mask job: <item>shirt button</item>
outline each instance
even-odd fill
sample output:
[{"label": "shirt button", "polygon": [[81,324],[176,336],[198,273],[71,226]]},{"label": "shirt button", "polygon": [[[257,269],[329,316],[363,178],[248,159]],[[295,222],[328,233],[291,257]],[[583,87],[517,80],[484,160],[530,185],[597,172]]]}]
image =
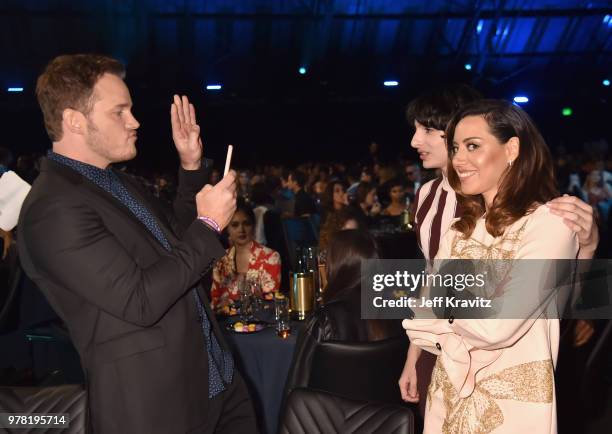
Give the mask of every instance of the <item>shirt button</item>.
[{"label": "shirt button", "polygon": [[441,350],[441,345],[438,343],[436,343],[436,348],[439,350]]},{"label": "shirt button", "polygon": [[452,316],[450,316],[448,320],[448,321],[451,325],[454,321],[454,317]]}]

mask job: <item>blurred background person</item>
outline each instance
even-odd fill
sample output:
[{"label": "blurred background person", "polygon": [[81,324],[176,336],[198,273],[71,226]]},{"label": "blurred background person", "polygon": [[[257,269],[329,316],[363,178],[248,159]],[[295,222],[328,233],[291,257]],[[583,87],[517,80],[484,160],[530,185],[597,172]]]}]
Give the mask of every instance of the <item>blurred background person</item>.
[{"label": "blurred background person", "polygon": [[265,182],[257,182],[251,186],[251,204],[253,207],[253,211],[255,219],[254,237],[255,241],[263,245],[267,245],[265,222],[265,216],[273,207],[273,200],[271,195]]},{"label": "blurred background person", "polygon": [[343,210],[348,204],[347,184],[343,181],[339,180],[329,182],[324,193],[321,204],[321,223],[324,224],[329,216],[334,213]]},{"label": "blurred background person", "polygon": [[237,197],[242,199],[247,202],[250,202],[250,192],[251,188],[250,179],[250,171],[246,170],[240,170],[238,174],[237,181]]},{"label": "blurred background person", "polygon": [[213,168],[210,173],[209,182],[209,184],[214,185],[215,185],[220,181],[221,177],[221,173],[219,169],[215,168]]},{"label": "blurred background person", "polygon": [[399,177],[387,182],[386,188],[390,203],[381,213],[382,216],[396,217],[401,215],[407,208],[406,199],[406,193],[405,182]]},{"label": "blurred background person", "polygon": [[583,186],[584,195],[587,202],[597,210],[603,224],[607,226],[607,220],[612,200],[612,187],[606,182],[604,182],[603,172],[599,170],[594,170],[589,173]]},{"label": "blurred background person", "polygon": [[355,196],[351,204],[351,208],[363,227],[371,227],[381,211],[381,207],[377,197],[377,188],[375,184],[367,182],[360,182],[356,189]]},{"label": "blurred background person", "polygon": [[[280,169],[279,167],[278,174],[279,185],[275,185],[271,190],[274,201],[274,207],[280,212],[282,217],[292,217],[294,214],[295,200],[295,196],[289,185],[289,179],[290,171],[287,169]],[[275,180],[275,177],[271,178]]]},{"label": "blurred background person", "polygon": [[13,162],[13,156],[12,152],[8,149],[3,147],[0,147],[0,176],[1,176],[6,172],[8,171]]},{"label": "blurred background person", "polygon": [[307,178],[305,173],[299,170],[289,172],[287,186],[294,193],[294,216],[298,217],[315,214],[317,213],[317,207],[314,200],[304,189]]}]

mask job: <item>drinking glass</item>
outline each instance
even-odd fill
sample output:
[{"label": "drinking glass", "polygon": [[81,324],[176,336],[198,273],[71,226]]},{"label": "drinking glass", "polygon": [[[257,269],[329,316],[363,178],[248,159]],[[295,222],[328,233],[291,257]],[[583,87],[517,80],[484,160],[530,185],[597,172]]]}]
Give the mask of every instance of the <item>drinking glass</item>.
[{"label": "drinking glass", "polygon": [[252,315],[252,295],[250,287],[248,281],[244,278],[242,278],[237,282],[238,286],[238,291],[240,302],[240,319],[243,321],[247,321],[251,319]]},{"label": "drinking glass", "polygon": [[251,291],[252,299],[252,308],[254,316],[257,317],[262,312],[263,304],[263,294],[261,284],[258,279],[250,280],[249,283]]},{"label": "drinking glass", "polygon": [[288,298],[281,294],[276,294],[274,300],[275,311],[276,327],[277,335],[283,339],[287,338],[290,334],[290,319],[289,302]]}]

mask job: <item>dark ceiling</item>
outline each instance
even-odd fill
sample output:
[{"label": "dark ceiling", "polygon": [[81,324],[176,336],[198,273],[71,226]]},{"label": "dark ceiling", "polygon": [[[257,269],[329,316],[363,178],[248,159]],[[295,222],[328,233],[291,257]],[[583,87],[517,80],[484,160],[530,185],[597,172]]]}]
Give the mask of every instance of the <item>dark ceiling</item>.
[{"label": "dark ceiling", "polygon": [[[128,81],[136,100],[150,110],[166,110],[169,95],[176,91],[190,93],[203,107],[248,123],[250,117],[265,116],[267,128],[275,128],[274,116],[284,129],[314,128],[321,118],[307,118],[308,127],[300,125],[300,116],[315,109],[331,117],[342,111],[346,119],[338,125],[329,125],[331,135],[342,136],[333,129],[351,128],[351,118],[361,122],[359,112],[373,106],[394,122],[402,122],[401,106],[423,88],[450,81],[466,81],[490,96],[510,98],[520,92],[532,97],[533,110],[558,110],[568,101],[578,107],[588,107],[598,115],[610,109],[610,89],[602,85],[604,78],[612,79],[612,5],[611,1],[539,0],[458,1],[356,0],[269,0],[265,1],[193,0],[174,1],[150,0],[101,0],[83,1],[3,0],[0,6],[0,26],[3,60],[0,70],[0,109],[9,115],[3,120],[25,113],[30,118],[36,109],[32,91],[37,74],[53,56],[64,53],[101,52],[116,56],[128,66]],[[227,124],[223,132],[211,133],[221,142],[228,140],[236,126],[230,120],[215,118],[216,123]],[[301,106],[294,116],[284,117],[282,106],[266,112],[265,104]],[[23,95],[8,95],[7,87],[24,87]],[[374,128],[360,133],[364,141],[378,134]],[[398,80],[398,88],[384,88],[383,80]],[[223,84],[221,91],[206,91],[206,84]],[[405,133],[396,129],[393,141]],[[307,71],[303,76],[297,72],[301,66]],[[260,143],[267,139],[259,136],[253,141]]]}]

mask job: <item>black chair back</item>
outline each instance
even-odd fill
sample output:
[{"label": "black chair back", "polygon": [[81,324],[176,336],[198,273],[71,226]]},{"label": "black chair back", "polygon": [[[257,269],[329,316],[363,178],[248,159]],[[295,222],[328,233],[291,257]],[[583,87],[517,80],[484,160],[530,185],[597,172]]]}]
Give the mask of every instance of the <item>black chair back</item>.
[{"label": "black chair back", "polygon": [[602,385],[601,378],[602,374],[610,369],[610,354],[612,351],[612,320],[606,320],[603,325],[601,332],[594,336],[594,344],[587,358],[582,375],[579,394],[580,400],[591,412],[591,414],[599,415],[604,411],[607,400],[605,395],[607,391],[606,387]]},{"label": "black chair back", "polygon": [[347,399],[324,392],[302,388],[297,388],[291,392],[281,424],[279,434],[325,434],[343,433],[368,434],[377,433],[414,434],[414,414],[410,409],[397,406],[377,404]]},{"label": "black chair back", "polygon": [[4,334],[18,329],[19,323],[19,292],[21,288],[21,283],[23,275],[23,271],[20,264],[17,249],[17,245],[13,244],[9,249],[7,256],[3,263],[6,270],[6,275],[3,279],[2,286],[7,289],[0,291],[0,334]]},{"label": "black chair back", "polygon": [[398,385],[398,381],[404,366],[409,341],[406,336],[401,335],[396,337],[380,341],[351,343],[331,341],[318,343],[314,351],[311,372],[308,387],[325,391],[338,395],[354,399],[366,401],[374,401],[388,404],[403,405]]},{"label": "black chair back", "polygon": [[288,290],[289,282],[288,276],[291,269],[291,257],[287,248],[283,228],[281,215],[278,211],[271,209],[264,214],[264,231],[268,247],[278,252],[281,258],[281,290]]},{"label": "black chair back", "polygon": [[[66,434],[82,434],[88,432],[87,392],[82,385],[64,385],[51,387],[0,387],[0,413],[23,413],[27,414],[38,413],[58,413],[69,414],[69,427],[60,431]],[[24,434],[40,432],[40,429],[18,429],[14,431]]]}]

